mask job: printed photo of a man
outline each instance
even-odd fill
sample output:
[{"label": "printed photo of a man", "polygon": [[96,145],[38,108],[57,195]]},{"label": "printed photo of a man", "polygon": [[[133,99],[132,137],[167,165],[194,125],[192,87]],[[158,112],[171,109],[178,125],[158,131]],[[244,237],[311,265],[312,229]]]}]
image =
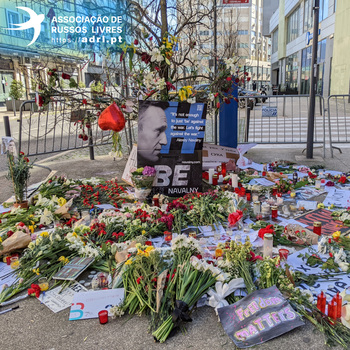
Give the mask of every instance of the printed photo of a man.
[{"label": "printed photo of a man", "polygon": [[138,133],[137,162],[139,167],[149,165],[156,165],[161,156],[160,151],[161,153],[162,146],[167,144],[168,140],[165,132],[168,126],[165,111],[169,106],[169,102],[151,101],[139,101],[139,108]]}]

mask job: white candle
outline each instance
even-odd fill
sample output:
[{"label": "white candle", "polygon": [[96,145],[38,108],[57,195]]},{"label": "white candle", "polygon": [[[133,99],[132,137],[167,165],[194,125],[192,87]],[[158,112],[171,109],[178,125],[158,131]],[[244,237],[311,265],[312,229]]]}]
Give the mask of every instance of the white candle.
[{"label": "white candle", "polygon": [[211,180],[213,180],[213,176],[215,172],[215,170],[213,169],[209,169],[208,174],[209,172],[209,184],[212,184],[213,181]]},{"label": "white candle", "polygon": [[236,174],[231,174],[231,180],[233,189],[234,188],[238,187],[238,175]]}]

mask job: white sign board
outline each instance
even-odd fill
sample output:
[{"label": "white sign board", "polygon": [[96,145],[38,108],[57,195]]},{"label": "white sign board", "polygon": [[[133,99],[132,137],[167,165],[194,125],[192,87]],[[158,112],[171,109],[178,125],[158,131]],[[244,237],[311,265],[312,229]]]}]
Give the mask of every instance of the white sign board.
[{"label": "white sign board", "polygon": [[262,106],[262,117],[277,117],[277,106]]},{"label": "white sign board", "polygon": [[62,287],[60,286],[41,294],[38,299],[52,311],[55,313],[57,313],[71,306],[72,304],[75,293],[86,292],[87,290],[85,287],[78,283],[66,288],[62,291]]},{"label": "white sign board", "polygon": [[14,283],[16,279],[16,275],[12,273],[15,271],[8,265],[4,263],[0,262],[0,292],[1,292],[5,284],[6,285],[9,287]]},{"label": "white sign board", "polygon": [[251,0],[222,0],[222,5],[225,5],[235,7],[244,7],[251,6],[252,3]]},{"label": "white sign board", "polygon": [[131,173],[137,169],[137,145],[133,145],[133,147],[130,154],[127,162],[122,176],[122,180],[129,184],[133,186],[133,184],[131,178]]},{"label": "white sign board", "polygon": [[[119,288],[117,289],[111,289],[95,291],[90,291],[83,293],[78,293],[74,294],[73,301],[70,312],[69,320],[77,320],[93,318],[97,318],[100,311],[104,310],[108,310],[114,306],[119,304],[123,301],[124,297],[124,288]],[[108,316],[111,316],[110,312]]]},{"label": "white sign board", "polygon": [[206,143],[203,144],[202,157],[203,165],[209,163],[216,163],[220,164],[224,162],[228,162],[231,159],[237,160],[239,157],[239,153],[237,149],[218,145]]},{"label": "white sign board", "polygon": [[350,191],[348,190],[344,190],[338,189],[333,187],[328,193],[328,194],[323,203],[326,206],[331,206],[332,204],[337,207],[347,208],[350,207]]}]

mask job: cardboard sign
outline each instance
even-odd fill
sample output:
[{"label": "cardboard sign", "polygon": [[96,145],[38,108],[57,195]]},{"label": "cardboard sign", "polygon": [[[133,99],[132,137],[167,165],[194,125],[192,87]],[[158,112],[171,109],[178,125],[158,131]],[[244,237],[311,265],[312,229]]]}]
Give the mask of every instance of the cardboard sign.
[{"label": "cardboard sign", "polygon": [[87,110],[83,109],[79,109],[81,110],[75,110],[71,111],[70,122],[76,122],[81,121],[85,118]]},{"label": "cardboard sign", "polygon": [[72,304],[75,293],[86,292],[87,290],[85,287],[78,283],[76,283],[71,286],[62,290],[62,287],[60,286],[41,294],[38,299],[42,303],[48,307],[49,309],[55,313],[57,313],[71,306]]},{"label": "cardboard sign", "polygon": [[[94,291],[90,291],[83,293],[76,293],[73,298],[73,301],[70,312],[69,320],[76,320],[94,318],[98,318],[98,313],[102,310],[108,310],[114,306],[119,304],[123,301],[124,297],[124,288],[116,288],[118,289],[113,289]],[[110,312],[108,316],[111,316]]]},{"label": "cardboard sign", "polygon": [[122,180],[129,184],[129,185],[133,186],[133,184],[131,178],[131,173],[137,169],[137,145],[133,145],[133,147],[131,151],[127,162],[122,176]]},{"label": "cardboard sign", "polygon": [[203,146],[202,156],[203,164],[203,169],[207,169],[212,168],[219,165],[224,162],[228,162],[230,159],[237,161],[239,157],[239,153],[237,149],[229,147],[226,147],[214,144],[204,143]]},{"label": "cardboard sign", "polygon": [[293,309],[277,288],[274,286],[269,288],[256,291],[250,294],[234,304],[217,309],[220,321],[225,331],[239,348],[245,348],[257,345],[267,341],[288,332],[297,327],[304,325],[300,317]]},{"label": "cardboard sign", "polygon": [[338,189],[333,187],[328,193],[328,194],[323,203],[324,203],[325,206],[329,206],[333,204],[334,206],[339,207],[346,208],[350,207],[350,191],[348,190]]},{"label": "cardboard sign", "polygon": [[138,141],[137,156],[137,163],[138,167],[153,166],[157,169],[157,175],[153,189],[153,193],[158,193],[170,196],[180,196],[189,193],[201,191],[202,185],[202,153],[203,141],[205,134],[206,113],[207,105],[202,103],[194,103],[194,104],[174,102],[150,101],[139,101]]},{"label": "cardboard sign", "polygon": [[295,220],[305,225],[307,225],[306,228],[312,231],[313,229],[313,224],[316,220],[322,223],[322,235],[332,235],[336,231],[340,231],[343,233],[349,231],[349,228],[343,225],[341,221],[334,221],[331,215],[331,211],[324,209],[318,209],[313,211],[312,211],[295,218]]}]

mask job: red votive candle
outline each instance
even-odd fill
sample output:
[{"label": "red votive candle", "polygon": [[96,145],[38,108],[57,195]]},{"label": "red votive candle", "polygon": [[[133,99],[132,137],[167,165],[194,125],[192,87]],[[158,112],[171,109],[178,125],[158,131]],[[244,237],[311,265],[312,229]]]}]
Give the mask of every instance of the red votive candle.
[{"label": "red votive candle", "polygon": [[159,207],[160,207],[159,200],[159,198],[153,198],[153,205]]},{"label": "red votive candle", "polygon": [[278,207],[276,206],[272,206],[271,209],[271,218],[273,219],[277,219],[278,215]]},{"label": "red votive candle", "polygon": [[247,201],[251,201],[251,192],[246,192],[246,199]]},{"label": "red votive candle", "polygon": [[172,239],[172,233],[168,231],[165,231],[164,234],[164,239],[166,242],[170,242]]},{"label": "red votive candle", "polygon": [[7,256],[9,257],[6,257],[6,261],[7,265],[11,265],[11,256]]},{"label": "red votive candle", "polygon": [[314,221],[313,228],[313,232],[318,235],[320,236],[321,235],[322,223],[317,221],[315,223]]},{"label": "red votive candle", "polygon": [[276,196],[278,191],[277,187],[274,186],[272,189],[272,196]]},{"label": "red votive candle", "polygon": [[222,163],[221,168],[221,172],[224,178],[226,175],[226,163]]},{"label": "red votive candle", "polygon": [[100,324],[106,324],[108,321],[108,312],[107,310],[103,310],[98,313]]},{"label": "red votive candle", "polygon": [[335,297],[334,295],[334,298],[333,298],[336,303],[337,303],[337,307],[336,318],[339,319],[341,318],[342,310],[342,298],[339,293],[338,291]]},{"label": "red votive candle", "polygon": [[335,320],[337,317],[337,304],[335,300],[333,298],[332,300],[328,305],[328,317],[329,317]]},{"label": "red votive candle", "polygon": [[213,175],[212,180],[213,187],[214,186],[218,185],[218,175],[214,174],[216,175]]},{"label": "red votive candle", "polygon": [[287,260],[289,254],[289,250],[287,249],[279,249],[279,255],[281,260]]},{"label": "red votive candle", "polygon": [[325,313],[326,305],[326,297],[322,290],[321,293],[318,295],[317,300],[317,308],[323,313]]}]

